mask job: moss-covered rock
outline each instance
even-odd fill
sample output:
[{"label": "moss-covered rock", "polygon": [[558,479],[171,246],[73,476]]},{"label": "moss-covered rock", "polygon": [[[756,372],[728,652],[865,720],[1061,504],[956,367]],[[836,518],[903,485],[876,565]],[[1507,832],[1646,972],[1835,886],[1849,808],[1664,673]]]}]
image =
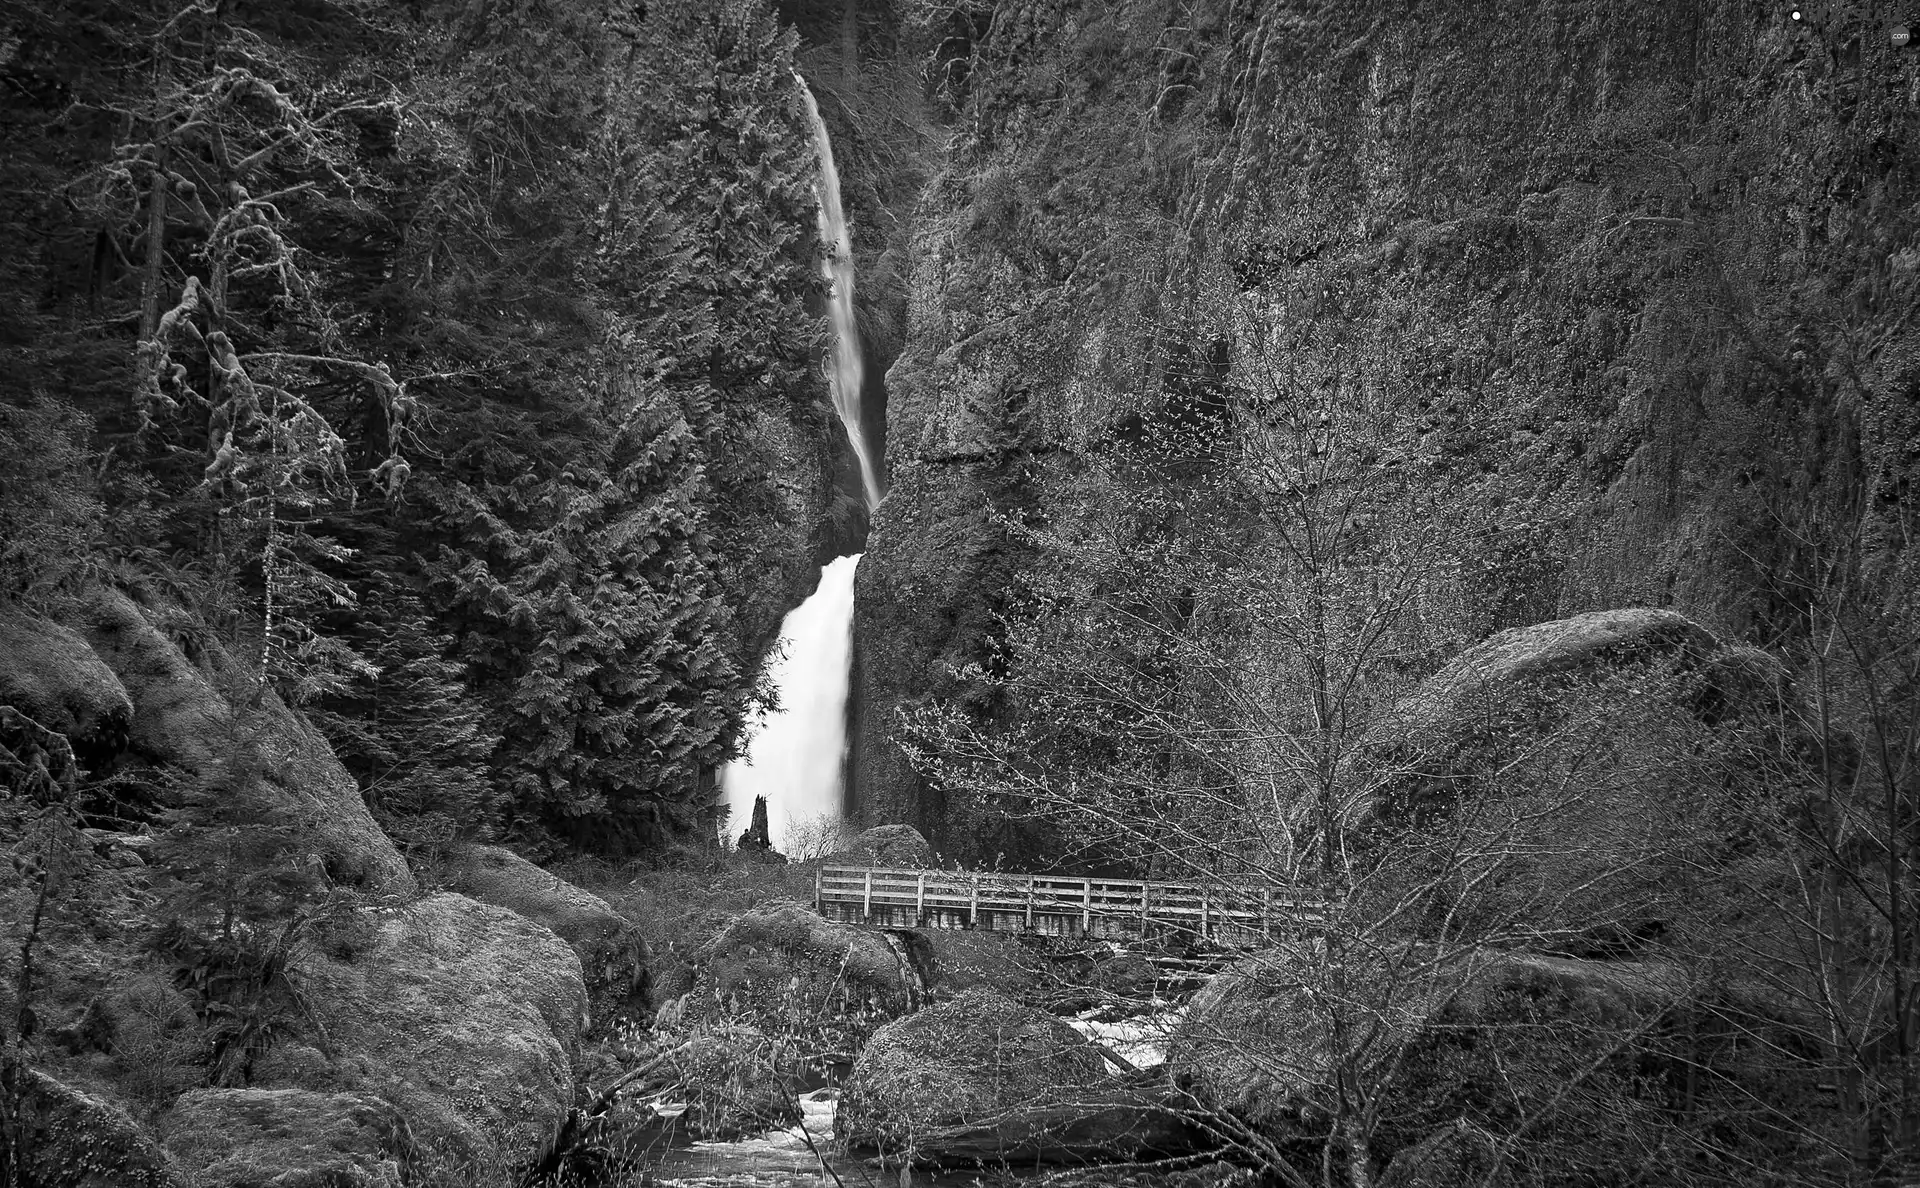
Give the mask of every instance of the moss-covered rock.
[{"label": "moss-covered rock", "polygon": [[1062,1020],[980,987],[881,1028],[862,1051],[848,1079],[835,1118],[835,1135],[846,1143],[934,1163],[1065,1161],[1098,1161],[1180,1148],[1186,1140],[1152,1089],[1111,1078],[1099,1049]]},{"label": "moss-covered rock", "polygon": [[925,987],[907,949],[885,932],[829,922],[803,904],[776,900],[737,917],[706,945],[696,960],[699,968],[691,1001],[696,1008],[728,1003],[782,1013],[822,1007],[842,1012],[894,1017],[917,1007]]},{"label": "moss-covered rock", "polygon": [[14,707],[48,729],[64,734],[81,754],[109,756],[125,745],[134,705],[116,675],[78,634],[59,624],[13,607],[0,606],[0,704]]},{"label": "moss-covered rock", "polygon": [[885,867],[916,869],[928,867],[934,860],[934,851],[923,835],[910,825],[892,824],[874,826],[858,833],[834,859],[859,862]]},{"label": "moss-covered rock", "polygon": [[[17,1095],[18,1113],[8,1126],[0,1128],[0,1168],[35,1188],[183,1188],[185,1181],[177,1175],[164,1150],[123,1109],[97,1095],[84,1092],[44,1072],[30,1068],[9,1055],[0,1058],[0,1076],[8,1082],[6,1092]],[[16,1148],[11,1141],[15,1133],[23,1139]]]},{"label": "moss-covered rock", "polygon": [[406,1125],[392,1105],[371,1096],[290,1089],[199,1089],[181,1096],[163,1120],[166,1149],[198,1188],[402,1188],[410,1149]]},{"label": "moss-covered rock", "polygon": [[485,903],[503,907],[548,928],[572,946],[579,957],[597,1020],[613,1013],[641,1011],[646,1007],[648,988],[648,948],[637,928],[604,900],[547,871],[502,846],[467,845],[450,853],[443,876],[449,889]]},{"label": "moss-covered rock", "polygon": [[348,957],[307,954],[289,970],[325,1036],[365,1088],[398,1106],[428,1159],[470,1169],[474,1184],[499,1184],[535,1160],[558,1133],[573,1104],[573,1058],[588,1004],[577,955],[549,930],[503,909],[445,892],[381,914],[372,937]]},{"label": "moss-covered rock", "polygon": [[[1754,863],[1762,857],[1742,831],[1782,785],[1811,775],[1814,743],[1797,724],[1801,709],[1783,665],[1764,651],[1729,645],[1692,620],[1667,609],[1632,608],[1593,612],[1506,631],[1464,650],[1385,712],[1347,756],[1340,773],[1350,827],[1363,852],[1392,856],[1371,879],[1381,897],[1429,895],[1428,920],[1486,933],[1532,930],[1538,945],[1589,958],[1629,956],[1658,940],[1672,943],[1691,928],[1716,929],[1709,902],[1663,893],[1677,879],[1693,879],[1702,864]],[[1423,840],[1454,832],[1470,840],[1462,850],[1428,847]]]},{"label": "moss-covered rock", "polygon": [[[404,859],[374,821],[355,782],[316,729],[269,690],[254,698],[249,676],[211,640],[204,639],[184,615],[147,611],[123,594],[102,591],[80,611],[80,624],[95,653],[118,679],[133,707],[127,746],[134,756],[203,787],[229,771],[257,772],[257,792],[277,808],[320,857],[333,881],[375,893],[410,894],[416,886]],[[173,622],[180,630],[179,643],[162,630],[156,620]],[[254,704],[237,713],[233,699],[244,693]]]},{"label": "moss-covered rock", "polygon": [[[1555,1170],[1547,1180],[1628,1176],[1671,1157],[1661,1153],[1693,1124],[1713,1126],[1716,1142],[1763,1163],[1804,1155],[1769,1115],[1782,1102],[1818,1108],[1813,1064],[1786,1074],[1757,1065],[1747,1053],[1756,1041],[1776,1052],[1805,1051],[1804,1033],[1755,996],[1700,984],[1679,967],[1657,963],[1582,961],[1532,953],[1471,949],[1443,954],[1424,946],[1402,946],[1331,962],[1320,945],[1294,945],[1250,955],[1220,973],[1190,1004],[1169,1045],[1168,1070],[1201,1104],[1242,1119],[1279,1143],[1324,1141],[1337,1105],[1337,1076],[1359,1077],[1378,1107],[1371,1154],[1382,1162],[1403,1158],[1407,1184],[1452,1183],[1441,1172],[1418,1172],[1480,1158],[1482,1130],[1499,1138],[1525,1129],[1528,1150]],[[1686,1085],[1690,1112],[1675,1113],[1669,1089]],[[1440,1134],[1463,1118],[1469,1126]]]}]

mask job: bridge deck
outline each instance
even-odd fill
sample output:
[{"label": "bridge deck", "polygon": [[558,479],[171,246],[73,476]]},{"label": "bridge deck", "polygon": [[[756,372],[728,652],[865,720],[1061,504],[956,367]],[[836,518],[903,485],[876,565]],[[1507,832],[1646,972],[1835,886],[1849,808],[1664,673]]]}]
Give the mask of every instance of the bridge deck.
[{"label": "bridge deck", "polygon": [[897,927],[967,928],[1123,939],[1171,933],[1229,945],[1262,943],[1280,933],[1294,933],[1316,916],[1315,907],[1288,888],[1268,885],[1219,886],[1203,884],[884,868],[824,867],[815,874],[815,907],[824,916],[842,922]]}]

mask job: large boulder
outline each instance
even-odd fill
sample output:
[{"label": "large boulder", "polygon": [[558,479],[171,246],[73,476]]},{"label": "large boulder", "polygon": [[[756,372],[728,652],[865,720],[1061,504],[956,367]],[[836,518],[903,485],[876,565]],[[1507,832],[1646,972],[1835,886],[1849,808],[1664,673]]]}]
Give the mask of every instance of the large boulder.
[{"label": "large boulder", "polygon": [[591,998],[603,1008],[594,1015],[644,1009],[648,987],[648,947],[635,925],[610,907],[606,901],[545,870],[508,849],[487,845],[471,845],[458,848],[448,856],[444,877],[448,889],[509,910],[549,929],[571,945],[580,959]]},{"label": "large boulder", "polygon": [[132,701],[114,673],[79,635],[52,621],[28,614],[18,608],[0,606],[0,705],[11,706],[47,729],[66,735],[81,757],[110,755],[124,747],[133,713]]},{"label": "large boulder", "polygon": [[[356,784],[318,731],[271,692],[250,689],[250,677],[210,639],[201,638],[184,615],[149,614],[123,594],[103,591],[85,605],[82,624],[94,652],[117,677],[133,707],[127,746],[143,761],[174,768],[202,787],[229,773],[244,772],[259,786],[251,789],[279,810],[320,858],[333,882],[376,893],[411,894],[416,888],[407,864],[373,819]],[[159,629],[154,618],[177,623],[181,643]],[[242,713],[233,702],[243,694],[253,703]]]},{"label": "large boulder", "polygon": [[[18,1107],[11,1125],[0,1126],[0,1169],[10,1169],[20,1183],[38,1188],[180,1188],[182,1183],[163,1150],[136,1123],[124,1109],[94,1094],[83,1092],[42,1071],[28,1067],[9,1055],[0,1057],[0,1070]],[[12,1146],[15,1135],[22,1140],[17,1150]]]},{"label": "large boulder", "polygon": [[1114,1079],[1099,1048],[1061,1020],[981,987],[880,1028],[860,1054],[846,1083],[835,1119],[835,1136],[850,1145],[896,1154],[913,1161],[946,1164],[974,1162],[1097,1161],[1179,1149],[1186,1143],[1180,1128],[1151,1088]]},{"label": "large boulder", "polygon": [[476,1183],[502,1183],[537,1159],[557,1135],[573,1104],[573,1061],[588,1002],[577,955],[551,931],[504,909],[445,892],[384,913],[351,953],[308,953],[289,970],[337,1057],[354,1069],[364,1088],[396,1104],[407,1119],[416,1142],[433,1160],[472,1168]]},{"label": "large boulder", "polygon": [[[1463,652],[1380,717],[1349,756],[1340,772],[1350,828],[1363,856],[1383,858],[1371,888],[1385,900],[1428,903],[1428,921],[1484,934],[1529,929],[1546,944],[1583,958],[1631,956],[1654,940],[1691,927],[1717,931],[1709,903],[1663,893],[1677,879],[1694,877],[1701,862],[1741,853],[1744,824],[1762,793],[1755,773],[1778,769],[1769,758],[1799,745],[1791,680],[1781,664],[1763,652],[1727,643],[1673,611],[1643,608],[1594,612],[1501,633]],[[1451,899],[1439,891],[1448,884],[1463,890]]]},{"label": "large boulder", "polygon": [[[1424,817],[1443,810],[1488,782],[1488,760],[1498,752],[1516,754],[1547,740],[1585,693],[1596,692],[1619,699],[1677,694],[1698,696],[1704,711],[1707,689],[1627,681],[1609,683],[1608,677],[1654,669],[1660,675],[1699,670],[1725,647],[1711,632],[1672,610],[1633,608],[1593,612],[1504,631],[1465,650],[1395,705],[1370,730],[1346,768],[1351,819]],[[1742,679],[1738,692],[1752,693],[1752,679]]]},{"label": "large boulder", "polygon": [[1277,1132],[1312,1123],[1332,1108],[1338,1069],[1376,1063],[1417,1043],[1443,1012],[1454,1022],[1489,1026],[1506,1020],[1507,997],[1522,991],[1532,1001],[1552,997],[1569,1016],[1604,1026],[1628,1025],[1685,998],[1688,986],[1675,969],[1646,963],[1580,961],[1535,954],[1473,949],[1441,955],[1426,946],[1398,945],[1331,958],[1323,942],[1305,942],[1254,953],[1221,970],[1192,1000],[1170,1040],[1169,1069],[1202,1100]]},{"label": "large boulder", "polygon": [[834,859],[886,867],[918,869],[929,867],[935,861],[933,849],[924,836],[910,825],[891,824],[869,827],[853,837]]},{"label": "large boulder", "polygon": [[297,1089],[196,1089],[176,1100],[163,1121],[166,1148],[197,1188],[402,1188],[409,1151],[406,1125],[392,1105],[377,1098],[352,1093],[323,1093]]},{"label": "large boulder", "polygon": [[893,1017],[917,1008],[925,993],[925,958],[910,941],[888,932],[829,922],[808,907],[793,901],[778,899],[735,918],[699,953],[692,1005],[697,1009],[719,1006],[786,1012],[798,1008]]},{"label": "large boulder", "polygon": [[[1446,954],[1413,944],[1330,962],[1322,946],[1301,944],[1250,955],[1221,973],[1191,1002],[1168,1048],[1169,1071],[1202,1105],[1236,1116],[1277,1141],[1326,1139],[1337,1098],[1338,1073],[1361,1077],[1383,1120],[1372,1137],[1372,1155],[1397,1166],[1404,1185],[1452,1183],[1440,1169],[1485,1155],[1479,1131],[1500,1139],[1524,1132],[1528,1148],[1556,1165],[1548,1181],[1608,1182],[1660,1161],[1663,1143],[1687,1143],[1675,1129],[1714,1118],[1715,1138],[1765,1165],[1783,1132],[1768,1119],[1774,1106],[1809,1109],[1817,1101],[1816,1062],[1788,1056],[1804,1038],[1756,999],[1698,986],[1677,967],[1647,962],[1599,962],[1474,948]],[[1686,1086],[1690,1114],[1673,1111],[1673,1086]],[[1779,1054],[1778,1068],[1759,1068],[1755,1050]]]}]

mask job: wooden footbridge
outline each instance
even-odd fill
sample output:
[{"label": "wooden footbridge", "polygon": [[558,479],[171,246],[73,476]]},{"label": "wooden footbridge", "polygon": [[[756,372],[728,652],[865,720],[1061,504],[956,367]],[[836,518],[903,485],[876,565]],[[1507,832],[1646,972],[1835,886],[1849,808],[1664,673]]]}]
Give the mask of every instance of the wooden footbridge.
[{"label": "wooden footbridge", "polygon": [[815,909],[833,921],[891,928],[940,928],[1027,932],[1054,936],[1122,940],[1182,937],[1224,947],[1259,946],[1296,933],[1318,919],[1317,907],[1287,888],[1258,884],[1232,886],[975,872],[827,866],[815,873]]}]

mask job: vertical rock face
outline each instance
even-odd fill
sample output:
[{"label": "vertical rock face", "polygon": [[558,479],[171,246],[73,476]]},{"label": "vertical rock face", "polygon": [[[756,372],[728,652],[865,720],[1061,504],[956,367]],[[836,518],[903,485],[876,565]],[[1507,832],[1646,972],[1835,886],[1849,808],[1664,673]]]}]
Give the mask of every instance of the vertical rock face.
[{"label": "vertical rock face", "polygon": [[1220,346],[1225,399],[1235,401],[1250,347],[1264,347],[1304,383],[1364,386],[1410,411],[1441,480],[1458,483],[1498,526],[1464,628],[1469,637],[1598,606],[1667,605],[1734,636],[1770,636],[1792,613],[1789,576],[1831,523],[1891,567],[1911,527],[1898,495],[1916,478],[1920,333],[1901,312],[1920,296],[1920,216],[1893,198],[1920,183],[1912,89],[1920,84],[1920,58],[1875,45],[1850,57],[1844,30],[1792,23],[1781,9],[1712,3],[1445,3],[1389,12],[1363,0],[1312,6],[1148,3],[1109,8],[1033,0],[1000,10],[990,28],[942,27],[938,74],[960,118],[915,216],[906,344],[887,376],[891,496],[876,520],[860,577],[858,795],[871,820],[913,820],[944,850],[938,815],[892,740],[897,709],[961,690],[947,670],[984,657],[992,613],[1023,561],[994,522],[994,509],[1044,521],[1072,479],[1139,424],[1188,400],[1196,360]]}]

